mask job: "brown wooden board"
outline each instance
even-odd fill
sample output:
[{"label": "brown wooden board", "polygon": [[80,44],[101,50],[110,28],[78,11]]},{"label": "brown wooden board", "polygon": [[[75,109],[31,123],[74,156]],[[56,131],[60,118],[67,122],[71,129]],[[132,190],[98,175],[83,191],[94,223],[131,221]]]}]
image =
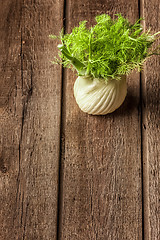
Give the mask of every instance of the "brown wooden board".
[{"label": "brown wooden board", "polygon": [[[144,227],[145,239],[148,240],[154,239],[156,240],[160,239],[160,176],[159,172],[160,166],[160,105],[160,56],[152,56],[146,63],[142,75],[143,97],[143,155],[144,183]],[[158,6],[160,1],[156,0],[151,1],[147,0],[142,3],[142,10],[141,15],[145,18],[144,25],[146,31],[151,27],[151,33],[155,33],[160,31],[160,14]],[[160,42],[158,39],[153,48],[157,47]]]},{"label": "brown wooden board", "polygon": [[5,240],[20,239],[33,240],[37,239],[42,240],[56,239],[57,223],[57,203],[59,152],[61,99],[61,68],[56,66],[51,65],[51,61],[56,53],[56,42],[52,42],[49,38],[49,34],[58,34],[62,26],[63,16],[63,1],[57,1],[49,0],[45,1],[38,0],[34,1],[28,0],[21,1],[6,0],[0,2],[0,44],[1,48],[0,55],[0,239]]},{"label": "brown wooden board", "polygon": [[[59,239],[80,240],[88,239],[97,240],[142,239],[142,199],[141,176],[141,113],[139,109],[139,97],[140,87],[139,74],[135,73],[131,74],[128,78],[128,95],[123,105],[114,113],[104,116],[93,116],[83,113],[78,107],[73,96],[73,87],[76,75],[69,70],[65,70],[64,77],[64,92],[65,90],[63,105],[62,154],[61,179],[61,194],[60,205],[62,209],[60,212],[60,230]],[[70,32],[72,27],[77,26],[78,22],[82,20],[88,20],[88,25],[93,24],[95,16],[102,13],[107,13],[112,15],[115,13],[121,13],[132,22],[139,18],[138,7],[138,1],[126,1],[122,0],[114,1],[104,0],[96,1],[89,1],[85,0],[81,1],[69,0],[66,3],[66,31]]]}]

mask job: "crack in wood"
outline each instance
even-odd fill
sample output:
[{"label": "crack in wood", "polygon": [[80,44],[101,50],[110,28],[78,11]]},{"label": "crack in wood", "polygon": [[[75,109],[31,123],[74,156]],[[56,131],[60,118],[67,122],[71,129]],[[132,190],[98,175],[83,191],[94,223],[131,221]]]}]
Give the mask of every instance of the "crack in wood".
[{"label": "crack in wood", "polygon": [[[32,63],[31,66],[31,82],[30,87],[28,91],[26,96],[24,97],[23,91],[24,89],[24,85],[23,68],[23,60],[24,62],[23,53],[23,45],[22,28],[21,31],[21,54],[20,52],[21,58],[21,77],[22,95],[22,111],[21,124],[21,128],[19,141],[18,152],[19,150],[18,162],[19,166],[18,168],[17,181],[17,185],[16,202],[18,206],[18,195],[19,197],[19,203],[21,198],[20,180],[21,169],[22,153],[22,149],[23,135],[25,119],[27,114],[27,109],[29,101],[33,93],[33,86],[32,88],[33,80],[33,72]],[[23,211],[24,197],[24,193],[23,191],[22,200],[21,217],[21,226],[22,228],[23,218]],[[24,229],[23,240],[25,236],[25,227],[24,225]],[[34,150],[34,147],[33,148]],[[28,207],[27,208],[28,210]]]},{"label": "crack in wood", "polygon": [[23,240],[25,239],[26,233],[26,225],[27,221],[28,211],[29,203],[27,203],[26,208],[25,217],[23,229]]}]

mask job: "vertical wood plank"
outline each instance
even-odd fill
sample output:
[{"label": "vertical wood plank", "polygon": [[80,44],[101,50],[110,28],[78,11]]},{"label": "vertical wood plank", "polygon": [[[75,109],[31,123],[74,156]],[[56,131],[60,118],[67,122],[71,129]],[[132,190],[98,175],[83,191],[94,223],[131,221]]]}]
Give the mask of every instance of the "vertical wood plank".
[{"label": "vertical wood plank", "polygon": [[[159,159],[160,155],[160,143],[159,139],[160,135],[160,56],[154,56],[147,60],[145,66],[144,71],[142,75],[143,97],[143,154],[144,184],[144,229],[145,239],[148,240],[154,239],[156,240],[160,239],[160,173],[159,171],[160,167],[160,163]],[[151,28],[151,33],[154,33],[160,31],[160,12],[159,10],[160,4],[158,0],[151,1],[147,0],[145,1],[141,1],[141,14],[145,19],[144,24],[145,30]],[[155,47],[160,43],[159,39],[154,46]]]},{"label": "vertical wood plank", "polygon": [[56,54],[56,42],[53,43],[49,38],[49,34],[58,34],[62,27],[63,15],[63,1],[46,0],[48,1],[33,0],[15,1],[7,0],[0,2],[0,46],[1,46],[0,69],[0,152],[0,239],[6,240],[10,239],[43,240],[56,239],[57,223],[57,203],[58,181],[59,150],[60,128],[61,96],[61,68],[51,65],[50,61]]},{"label": "vertical wood plank", "polygon": [[[76,76],[70,70],[66,70],[64,75],[65,79],[65,94],[63,114],[63,136],[62,161],[62,171],[61,182],[63,181],[61,189],[61,195],[62,209],[60,221],[60,239],[80,240],[89,239],[96,240],[142,239],[142,214],[141,175],[141,149],[139,99],[139,74],[134,73],[128,77],[128,94],[123,106],[113,113],[105,116],[91,116],[81,112],[77,105],[73,96],[73,86]],[[66,31],[68,32],[82,20],[88,20],[89,25],[94,23],[94,19],[97,14],[106,13],[113,15],[115,13],[121,13],[132,22],[139,18],[138,7],[138,1],[126,1],[122,0],[116,1],[103,0],[97,1],[82,1],[68,0],[66,12]]]}]

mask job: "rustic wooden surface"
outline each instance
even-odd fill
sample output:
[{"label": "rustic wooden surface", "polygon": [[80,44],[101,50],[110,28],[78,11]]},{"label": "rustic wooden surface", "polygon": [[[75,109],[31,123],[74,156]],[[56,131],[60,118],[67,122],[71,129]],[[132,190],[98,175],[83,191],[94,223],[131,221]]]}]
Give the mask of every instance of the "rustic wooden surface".
[{"label": "rustic wooden surface", "polygon": [[[62,177],[63,192],[62,195],[62,214],[60,224],[60,239],[77,239],[81,240],[86,239],[99,239],[103,240],[122,239],[142,239],[142,203],[141,174],[140,123],[139,100],[139,74],[132,74],[128,80],[129,85],[129,94],[123,106],[113,114],[103,116],[90,116],[81,112],[75,102],[73,95],[73,86],[76,76],[69,71],[65,72],[65,104],[63,110],[63,132],[65,140],[64,150],[63,148]],[[125,1],[121,0],[116,3],[103,1],[84,1],[80,3],[72,0],[68,2],[66,13],[66,28],[67,32],[81,20],[88,19],[89,24],[93,24],[95,15],[104,12],[111,14],[120,12],[127,17],[133,22],[138,18],[138,2],[134,1],[128,1],[126,6]]]},{"label": "rustic wooden surface", "polygon": [[90,116],[80,111],[73,97],[73,85],[77,75],[68,70],[63,70],[58,66],[49,63],[57,53],[57,42],[49,40],[48,34],[58,34],[64,24],[67,33],[82,20],[88,20],[88,24],[94,24],[95,15],[103,13],[113,14],[120,12],[132,22],[139,18],[139,13],[147,19],[143,23],[146,29],[151,27],[153,33],[160,30],[160,15],[158,7],[158,0],[149,1],[137,0],[131,1],[119,0],[115,1],[103,0],[96,1],[56,0],[6,0],[0,2],[0,44],[1,48],[0,61],[0,189],[0,240],[10,240],[15,239],[22,240],[61,240],[134,240],[160,240],[160,189],[159,138],[160,132],[159,87],[160,57],[153,57],[148,60],[141,75],[135,72],[128,77],[128,95],[123,105],[114,113],[104,116]]},{"label": "rustic wooden surface", "polygon": [[[143,148],[144,189],[144,208],[145,212],[144,217],[145,235],[145,239],[160,239],[160,160],[160,97],[160,56],[154,56],[148,60],[144,68],[144,71],[142,75],[143,97],[143,120],[142,124],[143,136]],[[159,0],[155,0],[151,1],[147,0],[142,3],[142,14],[145,18],[144,25],[145,29],[151,28],[153,33],[160,31],[160,13],[158,8],[159,4]],[[160,41],[157,42],[160,44]]]},{"label": "rustic wooden surface", "polygon": [[0,206],[1,210],[0,219],[0,239],[6,240],[13,239],[25,239],[29,240],[34,239],[55,239],[57,228],[57,207],[59,155],[61,100],[61,68],[51,65],[50,61],[56,52],[56,43],[52,44],[48,36],[52,33],[58,34],[63,24],[63,1],[56,2],[51,0],[45,1],[18,1],[8,0],[0,2],[0,39],[1,47],[0,70],[0,134],[1,147],[0,152],[0,189],[1,193]]}]

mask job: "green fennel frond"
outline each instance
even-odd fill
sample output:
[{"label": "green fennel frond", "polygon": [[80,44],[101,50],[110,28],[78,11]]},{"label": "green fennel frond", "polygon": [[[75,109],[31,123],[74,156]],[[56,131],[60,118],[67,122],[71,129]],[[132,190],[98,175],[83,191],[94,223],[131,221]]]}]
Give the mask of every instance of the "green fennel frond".
[{"label": "green fennel frond", "polygon": [[148,32],[143,32],[143,28],[140,23],[142,18],[137,20],[135,24],[132,24],[120,14],[116,14],[116,18],[113,20],[110,16],[106,14],[95,16],[96,24],[88,29],[86,26],[86,21],[81,21],[78,27],[74,27],[71,33],[64,34],[63,29],[58,37],[51,35],[52,39],[59,38],[61,41],[61,48],[59,47],[60,52],[59,56],[64,67],[76,69],[79,75],[89,75],[95,78],[103,78],[107,80],[108,78],[119,79],[119,76],[123,75],[128,74],[134,69],[141,70],[144,62],[147,58],[153,55],[160,55],[160,49],[159,45],[155,50],[151,50],[151,46],[157,39],[156,37],[160,32],[151,35],[149,29]]}]

